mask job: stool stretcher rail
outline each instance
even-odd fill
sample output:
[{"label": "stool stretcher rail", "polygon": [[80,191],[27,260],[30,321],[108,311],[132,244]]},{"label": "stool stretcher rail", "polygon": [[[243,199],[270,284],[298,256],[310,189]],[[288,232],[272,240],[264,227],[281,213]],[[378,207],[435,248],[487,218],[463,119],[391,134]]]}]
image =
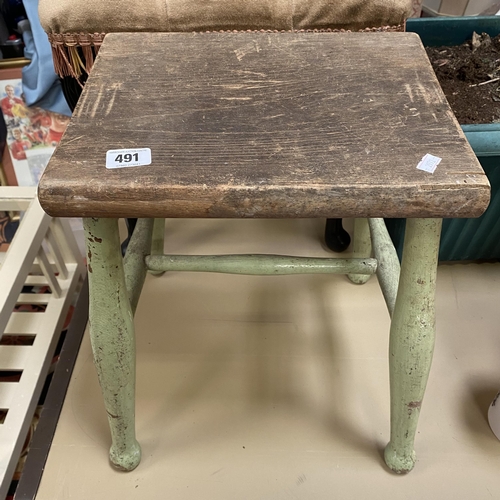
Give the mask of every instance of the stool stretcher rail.
[{"label": "stool stretcher rail", "polygon": [[355,273],[372,275],[376,273],[377,263],[375,259],[346,259],[324,258],[289,257],[290,256],[249,254],[247,255],[215,255],[211,256],[193,255],[154,255],[146,257],[147,268],[151,271],[178,271],[209,272],[254,275],[320,274],[342,274]]}]

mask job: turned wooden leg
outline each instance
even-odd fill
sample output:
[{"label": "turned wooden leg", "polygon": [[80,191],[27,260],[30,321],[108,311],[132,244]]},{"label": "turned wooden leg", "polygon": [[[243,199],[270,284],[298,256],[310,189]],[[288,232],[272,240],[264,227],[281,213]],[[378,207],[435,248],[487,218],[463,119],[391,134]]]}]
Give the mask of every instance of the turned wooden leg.
[{"label": "turned wooden leg", "polygon": [[396,302],[391,324],[389,356],[391,399],[391,437],[385,451],[385,460],[388,466],[397,473],[409,472],[415,463],[414,441],[420,410],[431,365],[435,336],[435,296],[438,255],[442,219],[408,219],[407,223],[399,285]]},{"label": "turned wooden leg", "polygon": [[[158,218],[154,220],[153,233],[151,249],[151,255],[163,255],[164,251],[165,220],[165,218]],[[162,271],[149,271],[152,275],[159,276],[165,273]]]},{"label": "turned wooden leg", "polygon": [[137,307],[147,272],[145,258],[151,254],[153,226],[155,220],[150,218],[146,219],[142,218],[138,219],[131,238],[128,244],[127,250],[123,260],[123,265],[125,278],[125,282],[130,302],[132,313],[134,316]]},{"label": "turned wooden leg", "polygon": [[[353,258],[370,258],[372,251],[370,231],[368,221],[366,218],[357,218],[354,222],[353,249]],[[348,274],[348,278],[355,284],[363,284],[367,282],[371,275],[353,274]]]},{"label": "turned wooden leg", "polygon": [[84,220],[87,249],[90,305],[89,312],[90,334],[95,363],[104,400],[111,432],[112,442],[110,453],[111,462],[119,469],[128,471],[134,469],[140,463],[141,451],[135,436],[135,343],[133,317],[126,286],[118,230],[118,219],[88,218]]},{"label": "turned wooden leg", "polygon": [[126,225],[127,231],[127,236],[125,240],[121,243],[121,247],[122,255],[125,255],[129,242],[132,236],[136,226],[137,220],[136,218],[125,218],[124,220]]}]

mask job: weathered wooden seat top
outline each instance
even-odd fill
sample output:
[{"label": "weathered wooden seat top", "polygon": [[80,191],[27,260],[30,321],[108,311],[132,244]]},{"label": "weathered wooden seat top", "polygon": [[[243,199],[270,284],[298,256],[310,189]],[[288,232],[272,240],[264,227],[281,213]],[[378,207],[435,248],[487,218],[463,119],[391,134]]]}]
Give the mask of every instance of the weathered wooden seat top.
[{"label": "weathered wooden seat top", "polygon": [[[409,33],[248,33],[115,33],[107,36],[68,128],[39,185],[39,198],[44,209],[53,216],[133,217],[476,217],[485,210],[489,201],[489,183],[447,103],[417,35]],[[151,148],[151,165],[106,169],[106,155],[109,150]],[[425,154],[442,158],[433,174],[416,168]]]}]

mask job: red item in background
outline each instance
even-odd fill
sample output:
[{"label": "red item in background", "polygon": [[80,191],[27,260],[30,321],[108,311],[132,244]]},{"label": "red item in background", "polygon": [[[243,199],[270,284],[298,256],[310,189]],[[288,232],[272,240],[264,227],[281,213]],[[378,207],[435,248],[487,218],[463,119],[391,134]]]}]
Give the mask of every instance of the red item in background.
[{"label": "red item in background", "polygon": [[13,157],[18,160],[24,160],[26,159],[26,155],[25,151],[31,147],[31,143],[29,141],[20,139],[22,140],[17,140],[10,145],[9,147]]}]

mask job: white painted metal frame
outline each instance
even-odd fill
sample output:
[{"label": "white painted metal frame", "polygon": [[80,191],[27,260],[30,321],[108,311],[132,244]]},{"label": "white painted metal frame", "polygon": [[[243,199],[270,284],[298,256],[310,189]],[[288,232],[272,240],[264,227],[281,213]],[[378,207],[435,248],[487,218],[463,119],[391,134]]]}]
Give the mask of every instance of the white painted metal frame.
[{"label": "white painted metal frame", "polygon": [[[0,187],[0,210],[23,211],[22,221],[11,244],[0,265],[0,338],[4,335],[36,335],[33,344],[28,346],[0,345],[0,370],[23,371],[19,382],[0,382],[0,409],[7,410],[6,418],[0,426],[0,500],[5,498],[23,446],[68,310],[74,298],[77,287],[83,278],[85,268],[82,257],[67,221],[63,219],[53,219],[43,212],[36,196],[36,188]],[[45,312],[13,312],[15,306],[21,304],[46,304]],[[22,294],[22,289],[25,284],[50,287],[51,293],[39,294]]]}]

